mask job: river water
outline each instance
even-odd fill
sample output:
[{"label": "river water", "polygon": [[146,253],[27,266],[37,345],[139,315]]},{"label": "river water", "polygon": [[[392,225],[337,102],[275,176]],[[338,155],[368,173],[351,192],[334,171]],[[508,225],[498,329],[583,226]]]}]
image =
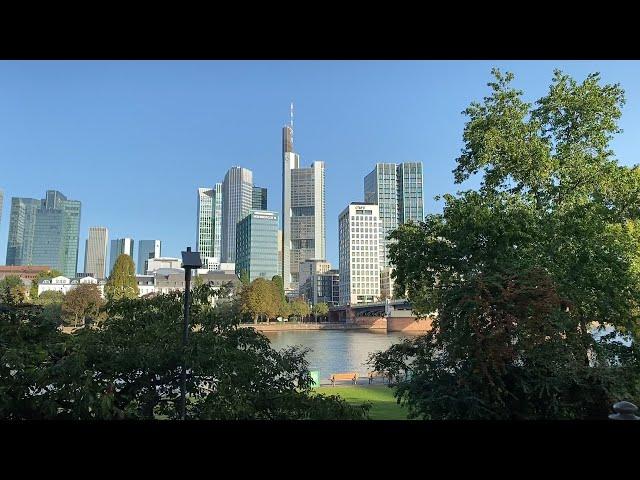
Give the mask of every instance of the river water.
[{"label": "river water", "polygon": [[371,353],[387,349],[391,344],[399,342],[409,335],[398,332],[378,332],[370,330],[310,330],[306,331],[287,331],[263,332],[270,340],[274,348],[279,349],[293,345],[298,345],[312,349],[306,356],[309,363],[309,369],[319,371],[319,377],[321,384],[327,383],[329,376],[333,373],[348,372],[356,371],[361,376],[365,376],[370,369],[365,363]]}]

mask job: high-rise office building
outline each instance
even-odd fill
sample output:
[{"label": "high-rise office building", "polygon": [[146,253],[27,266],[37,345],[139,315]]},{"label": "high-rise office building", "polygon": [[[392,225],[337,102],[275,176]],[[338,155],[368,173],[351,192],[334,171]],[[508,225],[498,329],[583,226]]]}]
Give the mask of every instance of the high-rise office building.
[{"label": "high-rise office building", "polygon": [[197,248],[200,253],[201,258],[205,267],[209,268],[211,264],[220,263],[221,250],[222,228],[222,183],[217,183],[213,189],[201,188],[198,189],[197,220]]},{"label": "high-rise office building", "polygon": [[279,273],[277,249],[278,216],[277,212],[261,210],[253,210],[237,223],[236,243],[237,241],[235,271],[240,276],[246,272],[250,282],[257,278],[264,278],[269,280]]},{"label": "high-rise office building", "polygon": [[380,298],[380,276],[379,245],[381,225],[378,205],[367,203],[353,202],[339,214],[339,298],[342,305],[374,302]]},{"label": "high-rise office building", "polygon": [[149,259],[153,258],[157,258],[161,257],[161,240],[140,240],[138,243],[138,261],[136,266],[136,270],[139,275],[143,275],[146,273],[147,263]]},{"label": "high-rise office building", "polygon": [[283,198],[282,202],[283,222],[283,239],[282,274],[285,290],[292,291],[297,291],[299,283],[299,264],[307,259],[318,258],[325,258],[326,225],[325,212],[325,167],[323,161],[314,161],[309,168],[300,168],[300,157],[293,149],[293,105],[291,105],[291,119],[290,124],[283,127],[283,137],[282,141],[283,155]]},{"label": "high-rise office building", "polygon": [[252,209],[257,210],[268,210],[267,203],[267,188],[265,188],[254,186],[252,193]]},{"label": "high-rise office building", "polygon": [[76,277],[77,268],[81,204],[79,201],[69,200],[60,192],[53,190],[48,190],[45,199],[40,200],[23,198],[12,198],[12,203],[7,252],[7,265],[45,265],[60,271],[65,275]]},{"label": "high-rise office building", "polygon": [[36,213],[42,201],[36,199],[12,197],[11,203],[10,218],[6,260],[6,265],[11,266],[16,266],[33,265],[33,245],[35,232],[36,218]]},{"label": "high-rise office building", "polygon": [[300,294],[308,301],[314,305],[321,303],[325,303],[331,306],[335,306],[339,304],[339,271],[334,269],[323,272],[313,272],[309,278],[302,284]]},{"label": "high-rise office building", "polygon": [[106,265],[108,242],[108,229],[105,227],[90,227],[88,236],[85,245],[84,273],[93,275],[97,279],[102,279],[106,278]]},{"label": "high-rise office building", "polygon": [[389,266],[388,252],[387,248],[388,242],[387,238],[388,234],[402,224],[411,221],[418,222],[424,220],[423,201],[423,174],[421,162],[406,162],[401,164],[390,163],[377,163],[374,169],[364,178],[364,202],[378,204],[382,224],[380,257],[381,267]]},{"label": "high-rise office building", "polygon": [[252,209],[253,189],[253,176],[252,171],[241,167],[232,167],[226,174],[222,186],[222,250],[221,255],[223,263],[231,263],[235,262],[236,254],[236,229],[237,223],[245,217]]},{"label": "high-rise office building", "polygon": [[331,269],[331,264],[325,260],[321,259],[307,259],[299,264],[299,294],[302,295],[304,285],[311,276],[315,273],[323,273]]},{"label": "high-rise office building", "polygon": [[109,273],[110,276],[113,268],[118,257],[122,254],[126,254],[130,256],[133,262],[134,257],[133,253],[134,249],[134,239],[126,237],[125,238],[115,239],[111,240],[110,252]]}]

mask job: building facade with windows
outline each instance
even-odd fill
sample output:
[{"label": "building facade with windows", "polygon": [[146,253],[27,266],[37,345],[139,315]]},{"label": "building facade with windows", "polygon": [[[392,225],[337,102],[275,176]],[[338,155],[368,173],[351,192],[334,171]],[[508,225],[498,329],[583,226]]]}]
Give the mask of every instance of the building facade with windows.
[{"label": "building facade with windows", "polygon": [[105,227],[89,227],[88,237],[85,243],[84,273],[91,275],[98,279],[102,279],[106,278],[106,265],[108,242],[108,229]]},{"label": "building facade with windows", "polygon": [[268,205],[267,198],[267,188],[260,187],[254,186],[252,192],[252,208],[255,210],[267,210],[268,208],[267,203]]},{"label": "building facade with windows", "polygon": [[148,261],[149,259],[161,257],[161,240],[140,240],[138,243],[138,261],[136,267],[136,272],[140,275],[144,275],[146,272]]},{"label": "building facade with windows", "polygon": [[253,174],[250,170],[240,167],[232,167],[226,174],[222,186],[222,243],[221,262],[226,263],[231,263],[235,262],[236,254],[236,229],[238,222],[244,218],[252,209],[253,201]]},{"label": "building facade with windows", "polygon": [[13,198],[11,211],[6,265],[47,265],[70,276],[75,276],[77,269],[81,207],[81,202],[67,199],[61,192],[54,190],[48,190],[44,199],[40,200],[24,198]]},{"label": "building facade with windows", "polygon": [[270,280],[279,273],[278,262],[278,244],[277,240],[278,222],[278,212],[263,210],[253,210],[237,224],[236,245],[237,256],[235,264],[236,274],[240,277],[246,273],[251,281],[257,278],[263,278]]},{"label": "building facade with windows", "polygon": [[368,203],[353,202],[340,213],[339,218],[339,298],[340,305],[366,303],[378,301],[380,297],[380,260],[379,247],[381,223],[379,217],[379,205]]},{"label": "building facade with windows", "polygon": [[326,226],[325,203],[325,164],[321,161],[315,161],[307,168],[300,168],[300,156],[293,150],[293,115],[290,124],[283,127],[282,151],[283,161],[283,196],[282,205],[283,219],[282,264],[281,271],[285,290],[297,292],[299,287],[299,265],[307,259],[320,258],[326,258]]},{"label": "building facade with windows", "polygon": [[364,178],[364,202],[378,205],[382,224],[380,244],[381,244],[380,255],[381,266],[389,266],[387,236],[400,225],[409,221],[418,222],[424,220],[423,189],[423,171],[421,162],[406,162],[401,164],[389,163],[377,163],[373,170]]},{"label": "building facade with windows", "polygon": [[22,266],[33,265],[33,244],[35,236],[36,213],[41,204],[41,200],[28,198],[12,197],[11,204],[6,260],[6,265],[11,266]]}]

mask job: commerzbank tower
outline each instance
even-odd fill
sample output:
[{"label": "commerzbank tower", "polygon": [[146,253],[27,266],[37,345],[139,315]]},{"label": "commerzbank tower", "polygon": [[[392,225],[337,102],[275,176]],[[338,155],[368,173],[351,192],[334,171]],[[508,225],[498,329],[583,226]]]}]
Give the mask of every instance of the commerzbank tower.
[{"label": "commerzbank tower", "polygon": [[281,269],[285,292],[292,293],[298,291],[299,268],[301,262],[310,259],[325,259],[326,251],[325,177],[324,161],[315,161],[308,167],[300,168],[300,155],[294,151],[293,108],[293,102],[290,108],[290,123],[282,128],[282,160],[283,170],[282,209],[283,229]]}]

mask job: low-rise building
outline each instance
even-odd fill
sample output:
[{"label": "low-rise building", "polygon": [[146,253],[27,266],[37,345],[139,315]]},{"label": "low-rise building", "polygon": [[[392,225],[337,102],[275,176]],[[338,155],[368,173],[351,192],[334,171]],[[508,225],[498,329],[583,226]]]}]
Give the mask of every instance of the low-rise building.
[{"label": "low-rise building", "polygon": [[31,282],[37,278],[38,274],[50,271],[50,267],[46,266],[0,266],[0,281],[9,276],[18,276],[26,287],[31,287]]},{"label": "low-rise building", "polygon": [[154,271],[156,293],[162,294],[169,293],[173,291],[184,291],[185,285],[185,274],[184,269],[178,268],[162,268]]},{"label": "low-rise building", "polygon": [[50,279],[42,280],[38,285],[38,295],[39,295],[47,291],[57,291],[66,294],[81,284],[96,284],[102,297],[104,298],[104,287],[107,281],[103,280],[98,280],[91,276],[87,276],[80,278],[75,278],[71,279],[64,276],[60,276]]},{"label": "low-rise building", "polygon": [[157,271],[161,269],[181,269],[182,263],[180,259],[172,257],[157,257],[155,258],[151,258],[146,261],[146,268],[145,273],[146,275],[153,274]]},{"label": "low-rise building", "polygon": [[140,297],[150,294],[156,293],[155,280],[155,275],[136,275],[136,280],[139,292]]},{"label": "low-rise building", "polygon": [[305,283],[301,286],[300,295],[307,300],[313,305],[320,303],[326,303],[330,306],[334,306],[339,304],[339,271],[334,269],[323,272],[313,272],[305,281]]}]

